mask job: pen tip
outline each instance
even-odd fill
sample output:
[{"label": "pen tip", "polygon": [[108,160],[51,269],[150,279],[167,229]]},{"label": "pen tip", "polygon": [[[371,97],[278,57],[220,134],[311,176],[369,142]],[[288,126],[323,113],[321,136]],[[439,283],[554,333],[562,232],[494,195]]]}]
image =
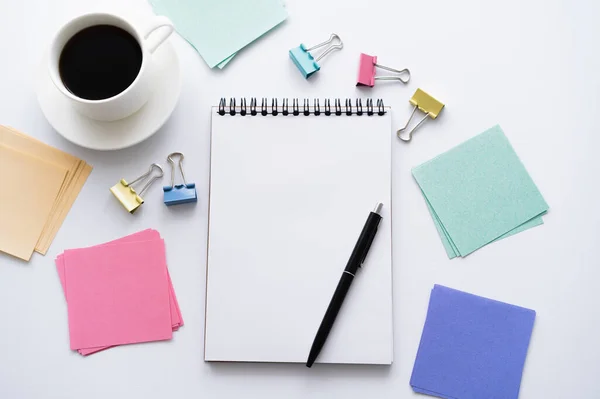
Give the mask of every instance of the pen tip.
[{"label": "pen tip", "polygon": [[313,366],[314,360],[311,360],[309,359],[306,364],[306,367],[311,368],[312,364]]},{"label": "pen tip", "polygon": [[373,213],[380,214],[381,210],[383,206],[383,203],[379,202],[380,203],[377,203],[373,211]]}]

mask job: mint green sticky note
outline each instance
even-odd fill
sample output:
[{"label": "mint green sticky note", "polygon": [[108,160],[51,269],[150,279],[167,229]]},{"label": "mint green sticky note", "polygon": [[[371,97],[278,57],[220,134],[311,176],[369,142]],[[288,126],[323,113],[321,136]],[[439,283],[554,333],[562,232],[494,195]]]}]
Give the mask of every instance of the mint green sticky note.
[{"label": "mint green sticky note", "polygon": [[457,257],[457,253],[455,249],[452,245],[450,239],[440,223],[438,218],[433,209],[425,197],[426,204],[431,215],[435,226],[437,230],[445,250],[449,259],[453,259],[453,258]]},{"label": "mint green sticky note", "polygon": [[[449,259],[452,259],[460,255],[456,247],[442,225],[426,197],[424,195],[427,207],[430,213],[443,245]],[[494,242],[506,238],[526,230],[543,224],[542,216],[538,216],[526,222],[512,230],[492,241]]]},{"label": "mint green sticky note", "polygon": [[[218,69],[223,69],[235,56],[238,53],[235,53],[230,56],[217,65]],[[178,30],[179,35],[189,43],[191,47],[198,52],[194,45],[188,38],[188,36],[186,32],[182,30]],[[159,8],[155,8],[155,12],[159,13],[156,10]]]},{"label": "mint green sticky note", "polygon": [[217,66],[219,69],[223,69],[233,58],[237,53],[234,53],[234,54],[222,61],[221,63],[217,64]]},{"label": "mint green sticky note", "polygon": [[543,223],[541,216],[548,211],[548,206],[499,126],[490,129],[443,154],[413,169],[413,175],[420,187],[449,258],[456,256],[465,256],[493,241],[504,238]]},{"label": "mint green sticky note", "polygon": [[231,56],[281,23],[288,17],[281,0],[175,0],[150,0],[155,13],[170,18],[178,32],[195,48],[207,64],[212,68],[216,66],[222,67],[229,62]]}]

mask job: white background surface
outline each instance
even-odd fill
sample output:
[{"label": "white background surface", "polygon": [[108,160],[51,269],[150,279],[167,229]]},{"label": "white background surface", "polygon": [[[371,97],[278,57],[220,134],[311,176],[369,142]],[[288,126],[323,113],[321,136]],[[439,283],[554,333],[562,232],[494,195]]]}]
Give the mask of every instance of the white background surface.
[{"label": "white background surface", "polygon": [[[178,37],[172,39],[180,55],[184,84],[180,101],[170,120],[155,137],[131,149],[106,153],[83,150],[65,141],[49,127],[38,108],[33,87],[34,71],[50,36],[68,16],[94,8],[103,2],[93,0],[1,1],[0,121],[87,160],[96,167],[45,258],[36,254],[28,265],[6,256],[0,256],[0,398],[193,398],[415,398],[408,384],[422,328],[430,290],[435,282],[537,310],[537,317],[523,379],[520,398],[599,398],[598,374],[600,367],[599,259],[600,217],[597,209],[600,136],[599,99],[600,3],[592,0],[418,1],[288,1],[289,21],[244,52],[223,71],[210,71],[190,46]],[[300,365],[207,364],[202,361],[207,215],[209,109],[221,96],[334,97],[374,96],[384,98],[394,109],[393,122],[398,127],[410,114],[409,98],[418,86],[448,104],[438,120],[426,124],[409,145],[395,145],[394,176],[394,290],[395,362],[391,367],[323,366],[309,370]],[[66,308],[53,260],[61,250],[104,242],[149,227],[158,229],[166,240],[171,274],[186,325],[168,342],[120,347],[85,358],[69,351]],[[551,207],[546,224],[484,248],[465,259],[448,261],[421,195],[410,174],[410,168],[484,130],[499,122]],[[136,176],[154,162],[164,162],[167,153],[178,150],[185,151],[188,179],[197,183],[200,200],[196,207],[166,209],[157,185],[146,194],[147,203],[134,217],[123,211],[107,189],[122,177]],[[289,59],[286,51],[302,42],[310,44],[326,39],[333,30],[344,39],[345,49],[324,59],[320,73],[306,83]],[[354,86],[359,51],[379,56],[381,64],[412,69],[411,84],[379,84],[373,89],[358,90]],[[149,15],[150,7],[142,0],[135,0],[130,6]],[[27,193],[26,181],[14,193]]]}]

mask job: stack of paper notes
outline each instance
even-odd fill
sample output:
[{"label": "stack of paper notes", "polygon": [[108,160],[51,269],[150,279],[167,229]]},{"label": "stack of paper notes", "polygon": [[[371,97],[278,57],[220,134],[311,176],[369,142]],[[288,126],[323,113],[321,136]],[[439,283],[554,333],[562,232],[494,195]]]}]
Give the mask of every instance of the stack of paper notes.
[{"label": "stack of paper notes", "polygon": [[445,153],[413,169],[412,173],[424,196],[428,207],[449,258],[467,255],[491,242],[510,236],[543,223],[542,216],[549,210],[547,204],[499,126],[495,126]]},{"label": "stack of paper notes", "polygon": [[415,392],[448,399],[465,398],[487,398],[518,399],[521,381],[531,336],[536,315],[535,311],[463,292],[439,285],[435,285],[431,293],[428,311],[410,382],[412,388]]},{"label": "stack of paper notes", "polygon": [[149,0],[156,14],[167,16],[173,23],[178,33],[191,44],[211,68],[217,67],[222,68],[231,60],[236,53],[284,21],[287,17],[287,13],[283,4],[283,0],[187,0]]},{"label": "stack of paper notes", "polygon": [[81,159],[49,146],[12,128],[0,126],[0,213],[0,251],[28,261],[34,251],[45,254],[92,170],[91,166]]},{"label": "stack of paper notes", "polygon": [[170,340],[173,332],[184,324],[167,267],[164,242],[157,231],[149,229],[107,243],[87,248],[67,250],[56,258],[56,266],[67,304],[70,340],[70,348],[85,356],[118,345],[155,341]]}]

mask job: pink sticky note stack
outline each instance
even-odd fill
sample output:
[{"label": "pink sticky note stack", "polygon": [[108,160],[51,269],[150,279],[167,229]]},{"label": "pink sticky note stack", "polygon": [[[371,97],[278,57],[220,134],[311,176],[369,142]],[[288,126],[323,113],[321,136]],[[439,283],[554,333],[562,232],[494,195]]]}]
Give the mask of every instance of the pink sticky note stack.
[{"label": "pink sticky note stack", "polygon": [[71,349],[85,356],[118,345],[172,339],[172,333],[184,324],[167,267],[164,242],[157,231],[149,229],[107,243],[87,248],[67,250],[56,258],[56,266],[67,303]]}]

